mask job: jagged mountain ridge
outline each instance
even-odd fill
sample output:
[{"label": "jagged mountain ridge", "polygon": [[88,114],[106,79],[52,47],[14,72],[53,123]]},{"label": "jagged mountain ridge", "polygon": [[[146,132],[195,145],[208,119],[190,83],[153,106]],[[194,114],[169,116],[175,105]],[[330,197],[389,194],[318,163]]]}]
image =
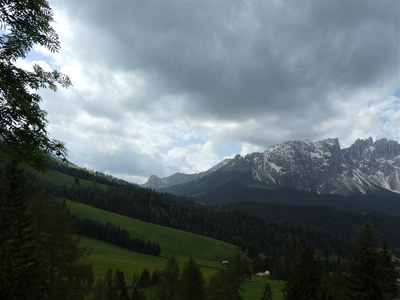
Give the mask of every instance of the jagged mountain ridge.
[{"label": "jagged mountain ridge", "polygon": [[290,188],[315,193],[347,195],[360,192],[364,194],[368,191],[383,188],[393,192],[400,193],[400,144],[395,141],[381,139],[374,142],[371,138],[364,140],[358,138],[350,148],[341,149],[337,138],[330,138],[318,142],[304,141],[289,141],[269,148],[262,153],[257,152],[249,154],[244,157],[237,155],[232,159],[226,159],[212,168],[204,172],[190,175],[179,173],[163,178],[152,175],[144,186],[152,188],[159,189],[198,180],[216,172],[234,172],[251,174],[253,179],[273,188]]}]

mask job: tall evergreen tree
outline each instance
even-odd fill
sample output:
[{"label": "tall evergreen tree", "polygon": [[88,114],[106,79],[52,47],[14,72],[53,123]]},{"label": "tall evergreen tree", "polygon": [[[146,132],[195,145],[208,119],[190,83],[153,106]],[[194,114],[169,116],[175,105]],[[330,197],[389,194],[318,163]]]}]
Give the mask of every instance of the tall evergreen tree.
[{"label": "tall evergreen tree", "polygon": [[318,259],[315,259],[312,253],[308,247],[302,251],[299,262],[293,267],[293,271],[289,275],[289,280],[286,284],[283,289],[284,297],[285,300],[309,300],[316,299],[317,291],[320,281],[322,274],[322,267]]},{"label": "tall evergreen tree", "polygon": [[250,272],[250,266],[248,260],[245,256],[238,254],[233,257],[229,262],[228,266],[217,271],[212,278],[210,278],[208,287],[207,292],[209,299],[213,300],[222,299],[242,299],[240,293],[241,290],[240,285],[244,282],[245,278],[249,276]]},{"label": "tall evergreen tree", "polygon": [[165,267],[164,273],[163,273],[161,278],[161,282],[158,288],[158,298],[161,300],[173,300],[177,299],[178,280],[180,271],[178,263],[174,255],[172,255],[167,261]]},{"label": "tall evergreen tree", "polygon": [[179,293],[180,299],[185,300],[204,300],[206,296],[205,289],[205,281],[202,273],[199,267],[191,257],[184,267],[181,274],[180,279]]},{"label": "tall evergreen tree", "polygon": [[40,274],[43,284],[42,286],[44,294],[43,299],[82,299],[88,291],[91,284],[92,277],[88,271],[88,265],[82,264],[82,260],[84,252],[78,248],[79,237],[74,234],[70,226],[66,211],[62,209],[60,204],[45,194],[39,194],[30,204],[28,209],[30,217],[36,228],[37,233],[35,243],[35,256],[39,264]]},{"label": "tall evergreen tree", "polygon": [[114,278],[115,286],[119,296],[119,300],[129,300],[129,297],[127,291],[124,275],[123,271],[122,271],[118,269],[115,272]]},{"label": "tall evergreen tree", "polygon": [[32,226],[26,213],[26,199],[24,187],[25,181],[25,177],[23,171],[17,167],[17,163],[15,161],[5,164],[3,169],[1,169],[0,184],[0,285],[0,299],[41,299],[38,268],[37,261],[33,255],[34,251],[34,231]]},{"label": "tall evergreen tree", "polygon": [[376,268],[377,278],[381,287],[382,293],[382,299],[391,299],[395,298],[397,289],[396,280],[397,282],[397,275],[391,260],[391,253],[387,247],[386,241],[383,245],[378,254],[378,263]]},{"label": "tall evergreen tree", "polygon": [[106,299],[109,300],[118,300],[118,293],[116,288],[114,279],[113,274],[113,270],[110,268],[109,268],[106,273],[105,278],[105,283],[107,288],[106,293]]},{"label": "tall evergreen tree", "polygon": [[144,288],[148,287],[151,283],[151,277],[150,273],[148,269],[144,269],[141,274],[140,279],[138,283],[138,287],[140,288]]},{"label": "tall evergreen tree", "polygon": [[349,261],[344,277],[345,295],[346,299],[363,299],[367,300],[384,299],[392,299],[395,295],[395,291],[391,289],[395,282],[395,278],[392,274],[393,269],[387,249],[380,250],[375,247],[375,240],[371,224],[367,223],[361,229],[357,239],[352,257]]},{"label": "tall evergreen tree", "polygon": [[106,293],[107,295],[107,287],[104,280],[102,279],[98,279],[100,280],[97,280],[93,287],[92,291],[92,295],[91,300],[107,300]]},{"label": "tall evergreen tree", "polygon": [[210,278],[207,290],[207,295],[209,300],[226,300],[235,299],[235,294],[236,293],[232,292],[232,288],[229,282],[227,271],[225,268],[221,268],[223,269],[220,269]]}]

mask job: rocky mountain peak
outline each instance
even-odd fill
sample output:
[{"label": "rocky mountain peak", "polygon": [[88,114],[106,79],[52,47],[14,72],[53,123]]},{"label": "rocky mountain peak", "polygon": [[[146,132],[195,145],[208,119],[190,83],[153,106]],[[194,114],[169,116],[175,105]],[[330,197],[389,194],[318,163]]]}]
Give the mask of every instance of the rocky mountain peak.
[{"label": "rocky mountain peak", "polygon": [[[188,175],[183,174],[175,175],[161,179],[163,187],[169,186],[198,179],[217,171],[222,172],[234,172],[251,174],[254,179],[272,187],[285,187],[318,193],[332,193],[346,195],[353,193],[361,193],[381,187],[400,194],[400,145],[395,141],[390,141],[383,139],[374,142],[372,138],[364,139],[358,139],[349,148],[341,149],[338,138],[329,138],[317,142],[305,141],[289,141],[275,146],[271,146],[262,153],[251,153],[244,157],[237,155],[232,159],[225,160],[209,170],[203,173]],[[158,185],[157,179],[150,177],[148,187],[153,180]]]},{"label": "rocky mountain peak", "polygon": [[162,183],[161,179],[157,176],[155,175],[151,175],[148,180],[147,183],[148,186],[155,189],[158,189],[162,187]]}]

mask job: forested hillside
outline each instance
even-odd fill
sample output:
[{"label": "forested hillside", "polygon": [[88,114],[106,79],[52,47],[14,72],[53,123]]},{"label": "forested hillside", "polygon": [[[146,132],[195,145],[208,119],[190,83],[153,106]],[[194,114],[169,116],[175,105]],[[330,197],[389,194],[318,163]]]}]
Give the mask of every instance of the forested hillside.
[{"label": "forested hillside", "polygon": [[[107,188],[98,188],[96,183],[85,185],[73,183],[69,185],[52,183],[49,179],[39,179],[32,173],[31,186],[32,190],[37,190],[44,186],[52,194],[103,209],[145,221],[208,236],[237,245],[252,258],[257,257],[262,252],[264,259],[264,267],[282,269],[275,264],[291,249],[310,247],[314,251],[320,251],[324,257],[329,257],[333,254],[343,258],[349,257],[351,249],[351,239],[357,234],[357,229],[365,221],[376,223],[380,238],[386,240],[391,247],[398,247],[400,243],[399,238],[393,230],[398,222],[397,218],[385,218],[385,222],[378,222],[380,218],[376,216],[366,216],[359,214],[351,214],[321,207],[321,218],[309,218],[310,214],[315,214],[320,208],[304,207],[299,209],[276,205],[268,208],[245,212],[244,204],[235,206],[227,206],[226,210],[218,207],[205,207],[194,203],[184,198],[180,198],[170,194],[160,193],[131,184],[121,184],[115,187],[115,182],[110,182]],[[324,226],[316,226],[317,219],[321,223],[324,219],[328,220]],[[304,212],[304,216],[295,217],[294,210]],[[343,226],[343,221],[349,222],[350,226]],[[323,214],[332,215],[323,219]],[[67,173],[75,175],[73,169]],[[66,167],[54,166],[61,170]],[[328,266],[334,262],[326,261]],[[280,271],[276,271],[274,275],[278,275]],[[271,213],[263,215],[265,211]],[[256,218],[254,214],[261,215]]]}]

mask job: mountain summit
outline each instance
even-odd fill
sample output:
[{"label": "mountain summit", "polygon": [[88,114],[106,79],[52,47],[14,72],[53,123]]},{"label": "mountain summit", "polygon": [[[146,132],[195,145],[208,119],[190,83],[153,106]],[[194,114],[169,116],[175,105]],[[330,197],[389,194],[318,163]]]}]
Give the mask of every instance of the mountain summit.
[{"label": "mountain summit", "polygon": [[355,193],[360,193],[364,194],[368,191],[382,188],[393,192],[400,193],[400,146],[398,142],[384,139],[380,139],[375,142],[370,138],[365,140],[357,139],[353,145],[345,149],[341,149],[337,138],[330,138],[318,142],[304,141],[289,141],[269,148],[262,153],[257,152],[249,154],[244,157],[237,155],[232,159],[225,160],[205,172],[190,175],[179,173],[163,178],[152,175],[144,186],[157,189],[165,188],[184,183],[193,182],[206,177],[226,172],[251,176],[254,182],[260,182],[272,188],[288,188],[321,194],[337,194],[345,196]]}]

